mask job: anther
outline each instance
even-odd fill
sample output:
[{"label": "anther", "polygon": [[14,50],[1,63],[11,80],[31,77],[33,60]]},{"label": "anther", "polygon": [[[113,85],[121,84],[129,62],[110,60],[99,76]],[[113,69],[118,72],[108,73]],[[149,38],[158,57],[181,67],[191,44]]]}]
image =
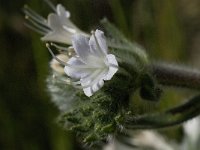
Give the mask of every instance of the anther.
[{"label": "anther", "polygon": [[29,19],[29,16],[25,15],[25,19]]}]

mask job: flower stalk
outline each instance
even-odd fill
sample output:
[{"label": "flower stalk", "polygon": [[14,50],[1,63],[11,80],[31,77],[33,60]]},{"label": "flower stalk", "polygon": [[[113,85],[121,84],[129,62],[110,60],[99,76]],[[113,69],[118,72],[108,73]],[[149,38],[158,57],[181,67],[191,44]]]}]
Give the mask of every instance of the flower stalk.
[{"label": "flower stalk", "polygon": [[152,71],[152,73],[156,79],[160,84],[168,86],[172,86],[184,88],[194,89],[199,90],[200,88],[200,71],[195,69],[192,69],[188,67],[175,65],[171,65],[159,63],[154,63],[149,65]]},{"label": "flower stalk", "polygon": [[148,114],[140,116],[133,116],[127,117],[125,122],[125,127],[128,129],[155,129],[169,127],[181,124],[182,123],[199,115],[200,113],[200,95],[198,95],[194,97],[188,100],[189,101],[185,103],[171,109],[167,110],[164,112],[152,114]]}]

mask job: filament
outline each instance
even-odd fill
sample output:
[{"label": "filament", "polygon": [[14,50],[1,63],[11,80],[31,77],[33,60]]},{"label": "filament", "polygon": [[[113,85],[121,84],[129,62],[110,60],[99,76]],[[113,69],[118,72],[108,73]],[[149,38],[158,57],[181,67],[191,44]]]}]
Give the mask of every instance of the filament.
[{"label": "filament", "polygon": [[51,31],[46,24],[46,26],[43,26],[39,24],[38,23],[33,21],[34,20],[28,19],[29,22],[32,23],[33,27],[34,26],[40,30],[45,32],[46,33],[50,32]]},{"label": "filament", "polygon": [[54,4],[49,0],[44,0],[44,2],[46,2],[49,6],[51,8],[56,12],[56,8]]},{"label": "filament", "polygon": [[51,45],[58,49],[62,50],[67,51],[70,49],[62,46],[60,46],[54,43],[51,43]]},{"label": "filament", "polygon": [[46,26],[46,19],[41,16],[37,13],[31,9],[26,5],[23,10],[26,15],[31,18],[35,21]]},{"label": "filament", "polygon": [[40,34],[45,35],[47,33],[38,29],[32,25],[28,23],[24,23],[25,25],[26,26],[32,30],[33,30],[39,33]]},{"label": "filament", "polygon": [[45,19],[38,14],[34,11],[31,9],[26,5],[23,10],[26,16],[25,17],[29,22],[30,23],[26,23],[26,26],[41,34],[45,35],[47,33],[51,31],[51,30],[48,25],[46,19]]},{"label": "filament", "polygon": [[58,62],[64,66],[68,66],[70,65],[61,60],[56,57],[51,49],[49,44],[47,43],[46,42],[46,46],[53,58],[58,61]]}]

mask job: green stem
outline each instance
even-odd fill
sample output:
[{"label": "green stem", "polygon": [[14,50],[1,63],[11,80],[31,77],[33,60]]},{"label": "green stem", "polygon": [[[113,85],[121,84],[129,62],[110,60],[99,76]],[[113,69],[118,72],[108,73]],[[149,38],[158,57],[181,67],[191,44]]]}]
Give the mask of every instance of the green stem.
[{"label": "green stem", "polygon": [[172,65],[155,63],[156,64],[151,64],[150,67],[152,71],[153,74],[159,83],[165,85],[170,86],[174,86],[186,88],[195,89],[199,90],[200,88],[200,71],[185,67]]},{"label": "green stem", "polygon": [[199,95],[190,99],[188,102],[174,108],[173,108],[161,113],[159,113],[144,115],[136,117],[132,117],[132,116],[126,118],[125,125],[126,128],[129,129],[146,129],[161,128],[168,127],[180,124],[199,115],[200,113],[200,95]]}]

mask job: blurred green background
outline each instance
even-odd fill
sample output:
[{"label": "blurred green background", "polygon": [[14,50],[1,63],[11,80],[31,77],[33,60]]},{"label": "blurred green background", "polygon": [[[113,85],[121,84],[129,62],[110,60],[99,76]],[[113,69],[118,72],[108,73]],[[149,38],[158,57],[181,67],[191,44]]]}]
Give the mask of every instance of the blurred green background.
[{"label": "blurred green background", "polygon": [[[0,89],[0,150],[7,150],[78,150],[78,144],[75,143],[71,134],[64,131],[54,122],[58,114],[58,110],[51,102],[46,89],[45,79],[48,74],[49,68],[48,62],[51,58],[44,45],[39,39],[39,35],[28,29],[23,25],[24,21],[24,17],[22,10],[24,4],[28,4],[32,8],[41,14],[46,17],[51,10],[43,0],[20,0],[16,1],[10,0],[0,0]],[[105,17],[109,18],[129,39],[136,41],[146,48],[149,54],[152,59],[191,65],[200,69],[200,0],[105,0],[52,0],[53,4],[62,3],[71,13],[71,18],[82,30],[89,31],[99,26],[99,20]],[[176,95],[172,95],[176,98]]]}]

